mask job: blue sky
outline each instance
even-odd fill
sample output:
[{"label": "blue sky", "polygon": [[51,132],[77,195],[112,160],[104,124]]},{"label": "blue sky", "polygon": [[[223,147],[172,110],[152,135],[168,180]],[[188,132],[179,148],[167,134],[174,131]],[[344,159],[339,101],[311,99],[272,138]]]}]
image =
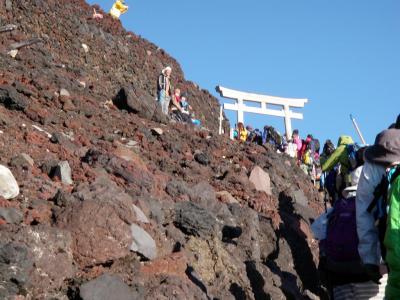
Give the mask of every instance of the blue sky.
[{"label": "blue sky", "polygon": [[[126,0],[131,9],[121,19],[125,27],[160,46],[179,61],[188,79],[209,90],[216,96],[215,86],[219,85],[240,90],[284,97],[306,98],[310,100],[303,111],[305,120],[293,122],[293,127],[298,128],[303,136],[310,132],[323,142],[327,137],[336,141],[339,135],[348,134],[357,137],[349,117],[350,113],[354,114],[368,143],[373,143],[376,134],[393,122],[400,112],[399,98],[400,80],[400,0],[295,0],[248,0],[244,1],[210,0],[197,1],[179,0],[160,1]],[[245,123],[261,128],[265,124],[274,125],[283,133],[283,121],[279,118],[246,114]],[[109,0],[87,1],[91,4],[96,3],[108,11],[113,2]],[[236,122],[236,113],[226,112],[232,123]]]}]

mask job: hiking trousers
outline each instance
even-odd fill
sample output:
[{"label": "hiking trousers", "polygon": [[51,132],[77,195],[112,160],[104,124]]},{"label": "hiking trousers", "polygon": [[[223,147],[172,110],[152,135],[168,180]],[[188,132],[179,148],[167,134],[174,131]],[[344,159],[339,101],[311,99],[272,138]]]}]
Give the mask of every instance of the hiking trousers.
[{"label": "hiking trousers", "polygon": [[161,111],[162,109],[163,114],[168,115],[169,111],[169,106],[171,99],[171,97],[167,96],[166,92],[165,90],[161,90],[159,93],[158,98],[159,105],[161,106]]}]

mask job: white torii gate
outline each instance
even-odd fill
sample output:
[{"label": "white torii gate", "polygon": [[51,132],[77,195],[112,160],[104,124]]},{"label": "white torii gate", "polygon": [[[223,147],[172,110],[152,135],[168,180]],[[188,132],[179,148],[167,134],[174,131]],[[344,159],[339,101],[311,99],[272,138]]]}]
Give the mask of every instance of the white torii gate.
[{"label": "white torii gate", "polygon": [[[301,99],[285,98],[263,95],[243,92],[226,88],[221,86],[217,86],[216,90],[222,97],[236,100],[235,104],[224,103],[224,109],[229,110],[237,111],[238,124],[240,122],[244,123],[244,112],[281,117],[285,117],[285,127],[287,139],[291,139],[292,131],[291,119],[303,119],[303,114],[294,112],[289,109],[292,107],[303,108],[308,101],[308,99]],[[261,107],[253,107],[245,105],[244,101],[256,102],[261,104]],[[268,109],[267,104],[274,105],[278,105],[283,107],[283,110]]]}]

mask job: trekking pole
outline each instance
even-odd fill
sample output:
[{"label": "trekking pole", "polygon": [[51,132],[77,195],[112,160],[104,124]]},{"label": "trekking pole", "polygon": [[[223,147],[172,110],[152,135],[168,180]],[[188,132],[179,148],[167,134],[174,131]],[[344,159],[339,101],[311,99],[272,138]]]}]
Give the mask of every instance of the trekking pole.
[{"label": "trekking pole", "polygon": [[366,144],[365,140],[363,136],[355,119],[351,113],[350,115],[350,119],[351,119],[354,126],[364,146],[365,144],[366,146]]}]

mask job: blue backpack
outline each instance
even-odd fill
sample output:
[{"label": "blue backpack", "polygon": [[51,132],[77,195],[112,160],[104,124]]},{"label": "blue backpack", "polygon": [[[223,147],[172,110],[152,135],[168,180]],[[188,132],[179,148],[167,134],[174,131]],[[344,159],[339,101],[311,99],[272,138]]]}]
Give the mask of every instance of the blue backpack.
[{"label": "blue backpack", "polygon": [[349,170],[350,172],[355,170],[356,169],[360,166],[360,162],[357,154],[358,150],[360,150],[360,146],[358,144],[354,143],[355,144],[350,144],[346,146],[347,153],[348,157],[349,165]]}]

